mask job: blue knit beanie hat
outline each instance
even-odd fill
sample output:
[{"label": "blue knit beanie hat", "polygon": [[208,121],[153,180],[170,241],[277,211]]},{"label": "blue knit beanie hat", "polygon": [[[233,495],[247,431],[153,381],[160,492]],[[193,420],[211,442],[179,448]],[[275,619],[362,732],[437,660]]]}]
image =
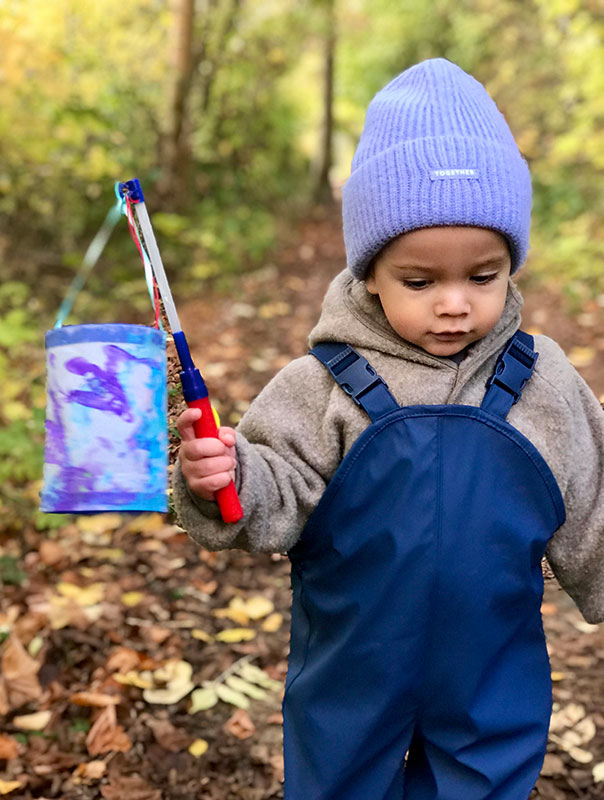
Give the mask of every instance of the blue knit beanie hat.
[{"label": "blue knit beanie hat", "polygon": [[519,151],[508,125],[483,86],[454,63],[439,58],[422,62],[404,71],[374,96],[368,108],[363,132],[352,162],[351,175],[343,188],[343,222],[348,268],[355,278],[364,279],[371,260],[393,238],[415,229],[436,226],[473,226],[494,229],[506,238],[511,254],[512,274],[523,264],[528,249],[531,205],[531,186],[528,166]]}]

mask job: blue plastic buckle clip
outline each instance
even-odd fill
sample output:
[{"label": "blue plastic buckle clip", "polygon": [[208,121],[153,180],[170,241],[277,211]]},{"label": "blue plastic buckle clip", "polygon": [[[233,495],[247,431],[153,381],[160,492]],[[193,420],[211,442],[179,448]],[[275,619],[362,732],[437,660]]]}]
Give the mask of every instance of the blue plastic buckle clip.
[{"label": "blue plastic buckle clip", "polygon": [[[328,364],[333,371],[341,387],[354,401],[357,405],[362,406],[360,398],[376,386],[380,384],[387,385],[364,358],[350,350]],[[341,363],[345,364],[342,368],[338,368]]]},{"label": "blue plastic buckle clip", "polygon": [[512,340],[501,356],[496,366],[495,372],[486,382],[487,392],[493,384],[505,390],[513,396],[513,406],[517,403],[526,384],[531,376],[539,354],[530,349],[517,340]]}]

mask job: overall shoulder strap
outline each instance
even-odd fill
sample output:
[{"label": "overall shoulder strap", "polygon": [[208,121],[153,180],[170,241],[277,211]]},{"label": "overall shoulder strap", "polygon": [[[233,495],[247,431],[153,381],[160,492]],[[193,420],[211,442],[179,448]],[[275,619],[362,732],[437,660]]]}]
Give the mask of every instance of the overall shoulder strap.
[{"label": "overall shoulder strap", "polygon": [[328,370],[338,384],[354,401],[357,405],[361,406],[373,421],[386,414],[400,407],[388,389],[387,385],[365,358],[347,344],[335,342],[321,342],[314,346],[310,351]]},{"label": "overall shoulder strap", "polygon": [[493,374],[486,383],[486,392],[481,405],[481,409],[505,419],[512,406],[517,403],[526,384],[532,375],[538,356],[534,349],[534,341],[533,336],[519,330],[514,335],[508,342],[499,357]]}]

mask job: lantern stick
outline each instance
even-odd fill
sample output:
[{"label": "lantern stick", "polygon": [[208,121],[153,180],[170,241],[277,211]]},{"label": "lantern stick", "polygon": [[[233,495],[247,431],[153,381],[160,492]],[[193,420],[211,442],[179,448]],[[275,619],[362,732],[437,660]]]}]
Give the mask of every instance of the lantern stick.
[{"label": "lantern stick", "polygon": [[[119,192],[122,197],[129,196],[132,213],[139,225],[142,236],[142,242],[147,253],[162,299],[182,369],[180,376],[185,401],[190,408],[199,408],[202,412],[202,417],[194,424],[194,431],[197,438],[213,437],[218,438],[218,430],[211,405],[207,388],[199,370],[194,365],[184,333],[179,320],[144,200],[143,192],[138,178],[119,184]],[[224,522],[237,522],[244,516],[233,480],[227,486],[216,491],[215,495]]]}]

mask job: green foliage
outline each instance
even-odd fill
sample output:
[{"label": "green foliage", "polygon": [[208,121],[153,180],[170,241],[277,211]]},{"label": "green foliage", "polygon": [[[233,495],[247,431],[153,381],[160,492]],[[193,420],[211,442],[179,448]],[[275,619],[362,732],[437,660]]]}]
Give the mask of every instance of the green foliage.
[{"label": "green foliage", "polygon": [[19,281],[8,281],[0,287],[0,361],[0,506],[4,528],[19,527],[24,519],[30,519],[37,505],[37,487],[41,476],[43,459],[44,409],[44,372],[41,336],[35,314],[37,303],[28,298],[30,289]]},{"label": "green foliage", "polygon": [[0,585],[19,585],[23,584],[27,577],[25,572],[20,568],[18,559],[11,556],[4,555],[0,557]]},{"label": "green foliage", "polygon": [[340,145],[349,158],[363,121],[363,112],[373,93],[398,72],[419,60],[437,56],[451,58],[484,83],[506,117],[532,170],[534,193],[533,236],[529,267],[544,280],[573,287],[568,293],[584,297],[604,292],[604,275],[601,265],[604,224],[596,209],[604,208],[604,183],[601,178],[604,161],[604,127],[602,123],[604,14],[598,0],[526,0],[503,0],[495,5],[485,0],[461,0],[455,4],[442,0],[428,4],[415,0],[401,4],[385,0],[358,0],[341,8],[341,35],[336,110],[347,134],[347,145]]}]

